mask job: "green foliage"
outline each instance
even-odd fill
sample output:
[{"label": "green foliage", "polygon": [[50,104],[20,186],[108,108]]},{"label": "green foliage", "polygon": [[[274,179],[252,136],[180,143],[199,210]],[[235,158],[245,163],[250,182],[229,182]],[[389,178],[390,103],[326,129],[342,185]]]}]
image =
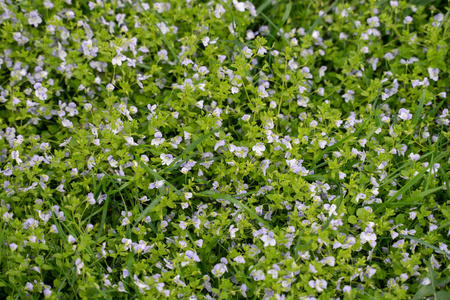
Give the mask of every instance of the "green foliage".
[{"label": "green foliage", "polygon": [[449,78],[448,73],[450,26],[447,1],[307,1],[169,0],[162,2],[139,0],[31,0],[0,1],[0,297],[6,299],[353,299],[448,299],[450,294],[449,241],[450,211]]}]

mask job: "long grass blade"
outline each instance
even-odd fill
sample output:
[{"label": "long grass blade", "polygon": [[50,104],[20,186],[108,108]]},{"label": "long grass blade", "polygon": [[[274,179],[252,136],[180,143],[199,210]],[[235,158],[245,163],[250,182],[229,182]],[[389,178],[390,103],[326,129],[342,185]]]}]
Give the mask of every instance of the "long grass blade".
[{"label": "long grass blade", "polygon": [[267,227],[267,228],[272,229],[272,226],[271,226],[264,220],[260,217],[253,211],[250,208],[240,201],[228,195],[215,193],[211,191],[206,191],[198,193],[195,195],[217,199],[222,199],[227,200],[234,204],[235,204],[251,215],[252,217],[256,219]]}]

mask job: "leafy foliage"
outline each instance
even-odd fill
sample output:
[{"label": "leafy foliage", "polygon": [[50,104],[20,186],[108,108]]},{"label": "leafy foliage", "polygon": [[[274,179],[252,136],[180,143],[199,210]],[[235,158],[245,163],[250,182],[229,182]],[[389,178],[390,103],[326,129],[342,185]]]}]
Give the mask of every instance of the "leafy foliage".
[{"label": "leafy foliage", "polygon": [[448,246],[450,221],[449,78],[446,64],[449,60],[450,14],[447,1],[309,1],[167,0],[163,3],[141,0],[18,0],[0,0],[0,201],[0,297],[7,299],[120,299],[236,299],[448,299],[450,275]]}]

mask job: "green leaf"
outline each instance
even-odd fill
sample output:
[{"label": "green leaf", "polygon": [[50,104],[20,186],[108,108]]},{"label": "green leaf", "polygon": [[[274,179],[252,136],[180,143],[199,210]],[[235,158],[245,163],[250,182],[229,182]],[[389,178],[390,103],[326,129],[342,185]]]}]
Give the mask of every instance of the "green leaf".
[{"label": "green leaf", "polygon": [[450,298],[450,292],[444,291],[438,291],[440,292],[436,292],[435,297],[436,295],[436,300],[449,300]]},{"label": "green leaf", "polygon": [[433,288],[431,285],[428,285],[424,286],[418,290],[412,299],[413,300],[418,300],[423,298],[432,295],[434,291],[433,292]]},{"label": "green leaf", "polygon": [[357,218],[357,217],[353,215],[348,218],[348,222],[351,224],[356,224],[358,219]]},{"label": "green leaf", "polygon": [[440,286],[441,285],[445,285],[450,282],[450,275],[449,277],[438,279],[436,281],[436,285]]}]

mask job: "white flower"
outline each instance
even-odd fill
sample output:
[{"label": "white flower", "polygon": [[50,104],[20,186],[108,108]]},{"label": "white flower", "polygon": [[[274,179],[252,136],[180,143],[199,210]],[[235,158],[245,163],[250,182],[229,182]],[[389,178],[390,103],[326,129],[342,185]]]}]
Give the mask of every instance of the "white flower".
[{"label": "white flower", "polygon": [[185,230],[186,229],[188,224],[186,222],[182,221],[180,221],[179,226],[182,230]]},{"label": "white flower", "polygon": [[278,271],[276,269],[272,269],[268,271],[268,274],[272,275],[273,280],[274,279],[277,279],[278,277]]},{"label": "white flower", "polygon": [[41,83],[35,83],[33,87],[34,87],[35,91],[35,95],[41,100],[46,100],[47,98],[47,93],[48,89],[44,87],[43,87]]},{"label": "white flower", "polygon": [[72,122],[69,120],[64,118],[61,120],[62,126],[63,126],[67,128],[72,129],[74,127]]},{"label": "white flower", "polygon": [[247,114],[244,114],[241,119],[246,122],[250,120],[251,116]]},{"label": "white flower", "polygon": [[225,273],[228,271],[228,270],[225,264],[221,263],[219,263],[214,266],[211,272],[215,277],[220,277]]},{"label": "white flower", "polygon": [[410,16],[406,16],[404,20],[403,21],[404,24],[411,24],[413,20],[414,19]]},{"label": "white flower", "polygon": [[92,169],[96,164],[95,162],[95,158],[92,156],[88,159],[87,163],[88,167],[88,169]]},{"label": "white flower", "polygon": [[78,259],[77,257],[75,264],[77,268],[77,273],[78,275],[81,274],[81,270],[84,266],[84,264],[79,257]]},{"label": "white flower", "polygon": [[240,2],[236,0],[233,0],[233,3],[237,11],[238,10],[239,12],[243,12],[245,11],[245,7],[246,7],[244,2]]},{"label": "white flower", "polygon": [[68,238],[68,242],[72,244],[76,242],[76,238],[75,238],[71,235],[69,235]]},{"label": "white flower", "polygon": [[299,66],[297,62],[292,59],[288,62],[288,64],[289,68],[293,71],[296,71],[297,70]]},{"label": "white flower", "polygon": [[435,81],[438,81],[439,77],[438,75],[439,73],[439,69],[437,68],[428,68],[428,72],[431,79]]},{"label": "white flower", "polygon": [[110,92],[114,90],[115,88],[113,84],[109,83],[108,83],[106,87],[106,90]]},{"label": "white flower", "polygon": [[122,63],[127,60],[127,57],[124,55],[120,53],[112,59],[112,64],[115,65],[122,66]]},{"label": "white flower", "polygon": [[320,148],[323,149],[326,147],[327,143],[327,141],[322,140],[318,142]]},{"label": "white flower", "polygon": [[89,203],[89,204],[93,205],[96,204],[96,201],[94,197],[94,195],[92,192],[88,194],[87,199]]},{"label": "white flower", "polygon": [[42,19],[41,18],[38,14],[37,10],[33,10],[35,11],[31,11],[29,15],[28,22],[29,24],[35,26],[33,27],[38,27],[39,24],[42,23]]},{"label": "white flower", "polygon": [[320,32],[316,30],[315,29],[312,33],[312,37],[317,40],[320,36]]},{"label": "white flower", "polygon": [[261,270],[253,270],[250,275],[255,281],[258,281],[265,280],[265,275],[263,271]]},{"label": "white flower", "polygon": [[245,57],[247,58],[251,58],[252,56],[252,50],[246,46],[246,48],[245,46],[242,50],[244,54]]},{"label": "white flower", "polygon": [[326,264],[333,267],[335,264],[335,257],[331,256],[323,258],[320,262],[321,263],[324,265]]},{"label": "white flower", "polygon": [[17,163],[19,166],[22,162],[22,161],[19,156],[19,151],[17,150],[15,150],[11,152],[11,156],[13,160],[14,159]]},{"label": "white flower", "polygon": [[428,285],[432,284],[431,283],[431,280],[427,277],[426,277],[421,280],[421,284],[425,286]]},{"label": "white flower", "polygon": [[241,264],[245,263],[245,259],[240,255],[236,257],[233,259],[233,260],[238,263],[242,263]]},{"label": "white flower", "polygon": [[369,243],[373,248],[376,244],[376,240],[377,238],[375,234],[370,232],[363,232],[360,234],[361,244]]},{"label": "white flower", "polygon": [[45,288],[43,294],[44,292],[44,297],[46,298],[50,298],[52,293],[52,292],[49,288]]},{"label": "white flower", "polygon": [[420,159],[420,155],[418,154],[410,153],[409,158],[410,156],[411,160],[416,161]]},{"label": "white flower", "polygon": [[329,205],[331,204],[325,204],[324,207],[328,212],[329,214],[329,216],[336,215],[337,215],[336,211],[337,207],[335,204]]},{"label": "white flower", "polygon": [[269,166],[270,162],[269,160],[263,160],[261,163],[260,168],[263,173],[264,177],[266,174],[266,172]]},{"label": "white flower", "polygon": [[205,66],[201,66],[198,70],[199,73],[203,76],[204,76],[209,73],[209,71]]},{"label": "white flower", "polygon": [[352,96],[356,93],[352,90],[347,90],[347,94],[346,92],[343,96],[342,94],[342,99],[343,97],[346,103],[350,101],[353,101],[354,100],[354,96]]},{"label": "white flower", "polygon": [[139,145],[135,142],[134,141],[133,137],[126,136],[124,137],[127,142],[127,144],[126,142],[127,146],[137,146]]},{"label": "white flower", "polygon": [[276,245],[276,241],[274,237],[274,233],[271,231],[267,234],[265,234],[259,238],[264,242],[264,247],[270,246],[274,246]]},{"label": "white flower", "polygon": [[366,20],[368,25],[371,27],[379,27],[380,25],[379,18],[376,16],[369,18]]},{"label": "white flower", "polygon": [[403,120],[408,120],[412,119],[412,115],[408,109],[403,108],[402,107],[399,111],[398,117]]},{"label": "white flower", "polygon": [[229,229],[230,235],[230,236],[232,239],[235,238],[236,231],[237,233],[239,230],[239,228],[235,228],[234,224],[232,225],[231,225]]},{"label": "white flower", "polygon": [[264,151],[265,151],[266,148],[265,147],[263,143],[257,143],[256,145],[252,147],[252,149],[255,153],[256,156],[262,156]]},{"label": "white flower", "polygon": [[258,88],[258,96],[262,97],[260,98],[265,98],[269,96],[267,91],[266,91],[264,86],[260,85]]},{"label": "white flower", "polygon": [[267,51],[264,47],[260,47],[257,52],[258,55],[264,56],[267,52]]},{"label": "white flower", "polygon": [[327,69],[327,67],[325,66],[321,66],[319,69],[319,76],[321,79],[324,75],[325,77],[325,72]]},{"label": "white flower", "polygon": [[170,165],[173,161],[174,159],[172,155],[170,154],[161,154],[160,157],[162,161],[162,165]]},{"label": "white flower", "polygon": [[33,284],[29,282],[27,282],[24,289],[30,291],[34,290],[33,289]]},{"label": "white flower", "polygon": [[164,180],[160,180],[158,181],[157,181],[153,183],[152,183],[149,185],[149,189],[152,189],[159,188],[163,186],[165,181]]},{"label": "white flower", "polygon": [[323,279],[317,279],[314,281],[315,280],[310,280],[309,283],[308,283],[311,288],[317,288],[315,289],[319,292],[321,292],[327,288],[327,281]]},{"label": "white flower", "polygon": [[11,251],[15,251],[17,249],[18,245],[14,243],[11,243],[9,246],[11,250]]}]

